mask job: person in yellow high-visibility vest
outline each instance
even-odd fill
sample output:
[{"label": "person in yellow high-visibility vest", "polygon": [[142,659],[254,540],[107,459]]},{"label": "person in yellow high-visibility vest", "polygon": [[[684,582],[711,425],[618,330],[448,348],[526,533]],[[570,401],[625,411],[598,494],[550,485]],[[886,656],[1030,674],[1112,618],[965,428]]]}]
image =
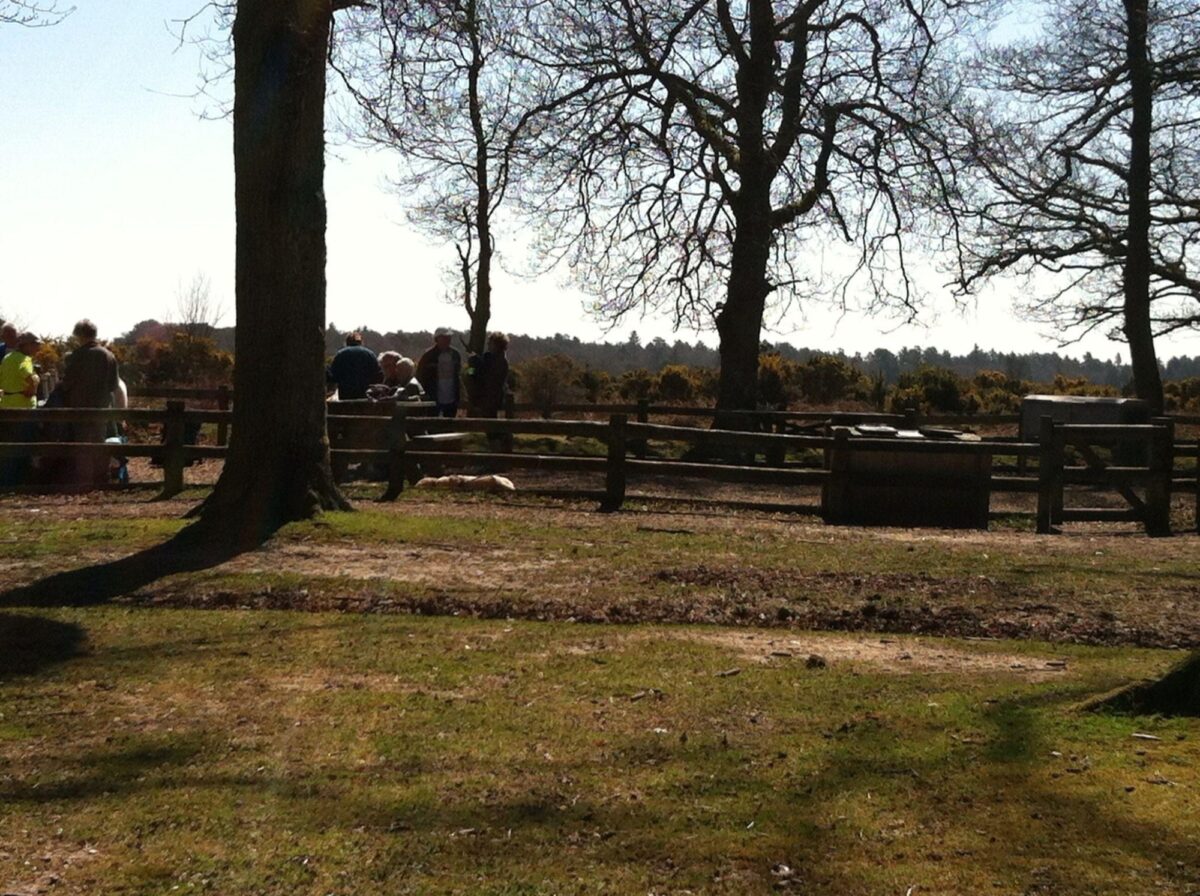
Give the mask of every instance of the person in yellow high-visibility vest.
[{"label": "person in yellow high-visibility vest", "polygon": [[0,362],[0,407],[13,408],[36,408],[39,378],[34,369],[33,356],[40,344],[40,340],[31,332],[24,332],[17,336],[15,348],[11,347]]},{"label": "person in yellow high-visibility vest", "polygon": [[[39,379],[34,367],[33,358],[41,341],[29,331],[17,335],[15,347],[7,351],[0,363],[0,408],[32,409],[37,407],[37,391]],[[0,460],[0,485],[11,486],[24,484],[29,476],[31,465],[31,456],[9,456]],[[28,441],[33,428],[32,422],[22,421],[0,426],[0,442],[17,442]]]}]

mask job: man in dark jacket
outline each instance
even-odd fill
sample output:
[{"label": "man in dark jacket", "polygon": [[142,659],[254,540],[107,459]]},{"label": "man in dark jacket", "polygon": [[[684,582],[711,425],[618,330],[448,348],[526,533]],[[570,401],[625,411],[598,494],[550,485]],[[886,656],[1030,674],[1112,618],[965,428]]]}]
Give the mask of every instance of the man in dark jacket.
[{"label": "man in dark jacket", "polygon": [[451,346],[452,331],[447,328],[438,328],[434,335],[434,345],[422,354],[417,364],[416,377],[428,397],[436,403],[438,417],[456,417],[460,396],[460,381],[462,362],[461,354]]},{"label": "man in dark jacket", "polygon": [[362,335],[355,331],[345,337],[345,346],[336,353],[327,371],[327,384],[336,387],[339,400],[353,400],[366,398],[369,385],[383,381],[383,373],[378,360],[374,352],[362,345]]},{"label": "man in dark jacket", "polygon": [[[89,319],[82,319],[74,326],[73,334],[80,344],[65,359],[63,376],[60,386],[63,406],[74,408],[107,408],[112,406],[119,379],[118,363],[112,352],[97,343],[97,326]],[[109,457],[98,455],[93,457],[79,456],[76,461],[74,484],[86,488],[104,484],[108,479]],[[103,422],[71,424],[72,439],[81,442],[104,442],[108,434],[107,425]]]},{"label": "man in dark jacket", "polygon": [[509,366],[506,354],[509,343],[508,335],[500,332],[494,332],[488,336],[488,350],[476,358],[466,374],[473,384],[471,391],[471,416],[496,418],[504,405],[507,389]]}]

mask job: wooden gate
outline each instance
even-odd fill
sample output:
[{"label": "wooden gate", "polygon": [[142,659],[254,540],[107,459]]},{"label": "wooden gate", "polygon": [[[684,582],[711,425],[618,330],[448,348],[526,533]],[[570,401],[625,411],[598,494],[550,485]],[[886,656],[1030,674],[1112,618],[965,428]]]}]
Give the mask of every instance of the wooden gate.
[{"label": "wooden gate", "polygon": [[[1038,533],[1051,533],[1059,523],[1087,521],[1134,521],[1143,523],[1148,534],[1158,536],[1170,535],[1170,506],[1173,460],[1173,424],[1160,418],[1148,425],[1111,425],[1057,424],[1047,415],[1040,420],[1039,481],[1037,527]],[[1067,485],[1086,485],[1114,490],[1123,498],[1127,506],[1122,508],[1065,506],[1064,493]],[[1096,449],[1107,449],[1106,455]]]}]

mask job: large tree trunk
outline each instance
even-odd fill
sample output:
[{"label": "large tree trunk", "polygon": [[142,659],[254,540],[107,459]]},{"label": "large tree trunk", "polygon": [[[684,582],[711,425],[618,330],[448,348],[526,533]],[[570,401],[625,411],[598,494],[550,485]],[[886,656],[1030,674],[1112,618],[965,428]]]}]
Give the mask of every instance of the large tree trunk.
[{"label": "large tree trunk", "polygon": [[1146,400],[1153,415],[1163,413],[1163,386],[1156,356],[1151,319],[1150,294],[1151,259],[1150,242],[1151,214],[1150,200],[1153,75],[1148,57],[1147,34],[1147,0],[1125,0],[1127,32],[1127,60],[1129,65],[1132,114],[1130,129],[1129,202],[1127,233],[1127,252],[1124,270],[1124,312],[1123,329],[1129,345],[1136,397]]},{"label": "large tree trunk", "polygon": [[233,29],[235,59],[234,144],[236,223],[236,324],[233,432],[227,460],[213,494],[199,511],[202,520],[246,543],[257,543],[287,521],[308,517],[323,509],[348,509],[331,475],[325,421],[324,334],[325,311],[326,211],[323,191],[325,64],[332,10],[332,0],[240,0]]},{"label": "large tree trunk", "polygon": [[[747,9],[750,26],[749,53],[739,60],[736,79],[738,98],[736,114],[740,157],[738,194],[731,204],[736,228],[731,250],[727,300],[715,320],[719,341],[718,411],[754,410],[757,404],[759,352],[763,315],[770,288],[767,276],[773,230],[771,192],[776,163],[766,150],[765,119],[773,82],[775,61],[773,5],[767,0],[754,0]],[[745,428],[746,421],[718,413],[713,424],[717,428]]]},{"label": "large tree trunk", "polygon": [[[718,412],[753,410],[757,407],[759,354],[762,323],[768,289],[766,278],[770,236],[769,226],[748,221],[743,227],[740,222],[732,249],[731,268],[726,300],[716,319],[720,364],[717,405]],[[743,428],[746,422],[737,417],[718,413],[714,425],[718,428]]]}]

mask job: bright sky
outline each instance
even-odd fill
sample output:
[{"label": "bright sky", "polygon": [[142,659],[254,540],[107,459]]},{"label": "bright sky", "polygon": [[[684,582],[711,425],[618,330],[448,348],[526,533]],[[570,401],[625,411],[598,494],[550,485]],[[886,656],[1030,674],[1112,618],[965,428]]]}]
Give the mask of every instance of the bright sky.
[{"label": "bright sky", "polygon": [[[76,0],[80,8],[57,27],[36,29],[0,25],[0,313],[44,334],[65,334],[82,315],[95,318],[105,336],[116,335],[141,319],[171,317],[179,291],[199,273],[211,278],[213,297],[227,308],[223,324],[233,323],[234,222],[231,129],[228,120],[205,120],[213,103],[195,97],[201,61],[195,48],[179,46],[171,22],[195,12],[203,0]],[[331,146],[325,186],[329,209],[327,318],[345,327],[365,325],[381,331],[466,325],[465,312],[442,301],[441,266],[453,259],[453,247],[430,245],[408,227],[397,198],[382,187],[392,161],[348,146]],[[1011,301],[1016,288],[1004,285],[963,313],[947,297],[937,300],[922,327],[810,307],[805,315],[795,311],[763,337],[802,346],[854,351],[920,345],[966,353],[974,345],[1008,351],[1055,350],[1044,328],[1014,320]],[[586,339],[624,340],[633,329],[643,337],[697,339],[695,332],[673,333],[667,319],[630,319],[609,333],[585,311],[586,300],[553,275],[533,283],[501,275],[495,289],[493,327],[542,336],[562,331]],[[1128,357],[1121,345],[1096,336],[1067,352]],[[1200,354],[1200,335],[1161,342],[1160,355]],[[715,346],[713,333],[700,336]]]}]

